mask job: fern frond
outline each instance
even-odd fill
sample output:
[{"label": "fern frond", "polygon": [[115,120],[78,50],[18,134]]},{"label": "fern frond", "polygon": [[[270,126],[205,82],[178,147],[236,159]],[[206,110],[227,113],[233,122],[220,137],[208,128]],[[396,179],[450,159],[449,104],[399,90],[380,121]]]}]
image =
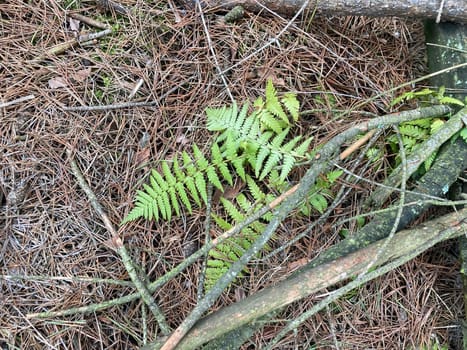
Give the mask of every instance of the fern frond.
[{"label": "fern frond", "polygon": [[212,162],[214,166],[218,169],[223,178],[227,181],[230,186],[233,186],[233,179],[228,168],[226,164],[226,162],[222,156],[220,149],[217,143],[214,143],[211,149]]},{"label": "fern frond", "polygon": [[319,193],[315,193],[317,194],[312,195],[309,199],[310,204],[321,214],[326,210],[328,205],[327,202],[326,198],[321,194]]},{"label": "fern frond", "polygon": [[404,124],[399,127],[401,135],[409,136],[414,138],[419,139],[425,138],[428,134],[428,131],[425,129],[414,125],[408,124]]},{"label": "fern frond", "polygon": [[281,172],[280,176],[280,180],[283,181],[285,181],[288,175],[292,169],[296,162],[296,159],[292,156],[288,154],[286,154],[283,159]]},{"label": "fern frond", "polygon": [[201,172],[196,174],[194,180],[195,184],[200,196],[205,204],[207,203],[207,185],[203,174]]},{"label": "fern frond", "polygon": [[265,109],[263,109],[252,115],[252,116],[257,118],[260,122],[263,129],[266,130],[271,130],[275,132],[276,134],[280,133],[287,124],[282,122],[281,124],[282,120],[278,120],[272,113]]},{"label": "fern frond", "polygon": [[244,216],[232,202],[222,197],[221,196],[220,200],[228,216],[234,220],[236,222],[241,222],[244,218]]},{"label": "fern frond", "polygon": [[277,96],[277,92],[271,80],[267,80],[266,91],[266,109],[275,116],[280,118],[281,119],[288,125],[290,124],[289,120],[286,113],[285,113],[279,100]]},{"label": "fern frond", "polygon": [[215,166],[209,166],[206,170],[206,174],[209,181],[212,184],[218,189],[222,192],[223,192],[223,187],[218,176],[214,167]]},{"label": "fern frond", "polygon": [[[209,290],[224,273],[219,271],[227,271],[233,262],[237,261],[245,251],[251,247],[252,242],[256,240],[264,229],[265,225],[257,221],[242,230],[240,236],[231,238],[210,251],[207,265],[206,274],[205,289]],[[231,219],[234,223],[239,223],[243,221],[248,214],[254,212],[256,206],[241,192],[233,202],[221,197],[220,201],[227,217]],[[261,202],[260,206],[265,204],[266,195],[259,189],[259,187],[252,178],[248,176],[247,179],[249,186],[258,198],[257,202]],[[222,217],[212,214],[213,219],[217,226],[223,230],[228,230],[232,228],[232,224]],[[264,215],[263,220],[268,221]],[[241,273],[238,277],[242,277]]]},{"label": "fern frond", "polygon": [[439,152],[435,151],[425,160],[424,165],[425,171],[428,171],[431,167],[436,158],[436,157],[438,153]]},{"label": "fern frond", "polygon": [[266,197],[266,194],[262,191],[258,185],[255,180],[254,180],[249,176],[247,176],[246,180],[249,191],[254,200],[258,202],[265,201]]},{"label": "fern frond", "polygon": [[300,104],[295,94],[290,93],[286,93],[282,98],[281,101],[295,122],[298,121],[299,117],[299,112]]},{"label": "fern frond", "polygon": [[273,151],[269,156],[264,167],[263,168],[260,175],[259,180],[263,180],[273,169],[275,167],[276,167],[283,156],[283,154],[275,151]]}]

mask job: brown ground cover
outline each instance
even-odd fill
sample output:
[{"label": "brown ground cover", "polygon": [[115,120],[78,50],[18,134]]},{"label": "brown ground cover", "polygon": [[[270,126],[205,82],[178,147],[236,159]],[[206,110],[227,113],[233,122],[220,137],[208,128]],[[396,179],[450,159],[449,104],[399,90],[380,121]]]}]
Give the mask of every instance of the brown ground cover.
[{"label": "brown ground cover", "polygon": [[[109,246],[110,236],[70,171],[69,150],[113,223],[117,226],[131,208],[134,195],[151,168],[161,161],[189,147],[191,143],[205,144],[208,136],[203,128],[205,107],[231,104],[231,97],[240,102],[262,96],[267,79],[272,79],[279,92],[297,92],[304,111],[315,110],[301,117],[298,133],[314,136],[313,148],[369,114],[387,113],[393,96],[386,94],[343,118],[335,118],[339,113],[393,87],[422,75],[425,70],[422,23],[392,18],[315,18],[308,12],[277,37],[288,21],[272,13],[248,14],[232,25],[222,22],[222,12],[182,9],[169,2],[125,0],[120,3],[133,11],[118,15],[96,5],[94,1],[5,1],[0,4],[0,104],[33,95],[23,101],[0,108],[0,346],[4,349],[133,349],[152,339],[156,329],[154,320],[137,301],[97,312],[45,319],[28,318],[27,314],[90,305],[134,292],[125,269],[119,257]],[[280,349],[330,348],[351,349],[404,349],[438,343],[459,347],[458,321],[462,307],[456,250],[447,242],[393,272],[362,287],[332,305],[281,342]],[[203,242],[204,209],[196,209],[194,215],[155,224],[141,221],[126,225],[121,233],[134,260],[143,266],[151,281],[169,270]],[[359,214],[359,204],[372,188],[370,184],[360,184],[325,225],[281,254],[258,266],[250,265],[250,275],[231,287],[214,308],[228,304],[284,277],[289,270],[339,240],[337,220]],[[178,326],[196,302],[196,286],[200,265],[194,265],[155,294],[172,327]],[[259,348],[274,336],[286,318],[293,318],[322,298],[325,292],[293,305],[254,337],[248,348]],[[78,36],[104,30],[72,18],[73,13],[84,15],[112,27],[112,33],[100,38],[68,47],[62,53],[49,50]],[[272,244],[279,246],[305,227],[313,217],[287,221]],[[360,175],[379,182],[389,169],[384,158]],[[92,110],[85,106],[106,106],[129,102],[145,104],[125,108]],[[218,70],[225,70],[226,86]]]}]

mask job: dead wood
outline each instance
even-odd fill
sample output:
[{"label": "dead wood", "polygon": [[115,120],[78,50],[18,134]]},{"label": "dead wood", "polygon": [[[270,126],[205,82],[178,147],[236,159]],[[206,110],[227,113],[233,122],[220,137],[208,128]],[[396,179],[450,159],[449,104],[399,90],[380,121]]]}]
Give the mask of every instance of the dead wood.
[{"label": "dead wood", "polygon": [[[287,305],[325,288],[346,280],[367,270],[368,265],[379,251],[385,240],[380,240],[374,244],[341,258],[299,273],[259,292],[237,303],[231,305],[201,320],[186,336],[178,345],[177,349],[184,350],[197,348],[208,340],[215,338]],[[444,240],[462,235],[467,227],[464,221],[467,215],[467,209],[462,210],[439,218],[414,229],[401,231],[389,243],[386,250],[380,254],[376,264],[378,266],[412,253],[421,247],[428,248]]]},{"label": "dead wood", "polygon": [[[446,0],[441,6],[439,1],[427,0],[411,1],[413,0],[356,0],[352,1],[344,0],[330,0],[326,1],[310,0],[306,6],[307,11],[323,15],[342,16],[359,16],[380,17],[393,16],[407,18],[413,18],[432,19],[439,18],[443,21],[450,21],[462,23],[467,23],[467,2],[463,0]],[[206,3],[210,7],[217,7],[229,9],[239,5],[250,11],[257,12],[264,11],[264,7],[281,15],[292,16],[303,6],[303,2],[292,0],[281,0],[277,1],[265,0],[261,1],[249,0],[213,0]],[[190,7],[195,7],[195,1],[185,1]]]}]

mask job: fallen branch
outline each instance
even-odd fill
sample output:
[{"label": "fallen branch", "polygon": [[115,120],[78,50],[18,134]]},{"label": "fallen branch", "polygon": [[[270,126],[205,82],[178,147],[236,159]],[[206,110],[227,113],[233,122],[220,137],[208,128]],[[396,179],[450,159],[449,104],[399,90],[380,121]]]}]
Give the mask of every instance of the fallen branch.
[{"label": "fallen branch", "polygon": [[[382,17],[387,16],[406,17],[426,19],[439,19],[443,21],[451,21],[463,23],[467,23],[467,2],[459,0],[445,0],[441,9],[438,1],[428,0],[420,0],[416,1],[410,0],[330,0],[323,1],[317,0],[310,0],[306,9],[311,12],[316,11],[317,14],[337,16],[359,16]],[[289,0],[210,0],[205,2],[210,8],[219,7],[229,9],[239,5],[250,11],[259,12],[265,7],[277,13],[287,16],[292,16],[299,10],[303,3],[299,1]],[[196,1],[192,0],[184,0],[191,7],[195,7]]]},{"label": "fallen branch", "polygon": [[[311,294],[346,280],[365,271],[376,254],[380,253],[375,265],[380,266],[408,255],[412,259],[414,252],[420,253],[442,241],[462,235],[467,229],[467,208],[459,211],[428,222],[423,225],[413,229],[401,231],[387,244],[387,248],[381,251],[381,247],[385,244],[385,240],[381,240],[367,247],[341,258],[310,269],[304,269],[299,273],[238,302],[221,309],[198,322],[178,345],[177,350],[196,349],[206,342],[251,322],[273,311],[284,307]],[[153,344],[141,350],[158,348]],[[362,283],[367,281],[363,275]],[[391,267],[396,268],[400,264]],[[371,277],[377,277],[374,273]]]},{"label": "fallen branch", "polygon": [[87,42],[93,40],[95,40],[111,33],[112,33],[112,29],[108,29],[95,33],[89,33],[59,44],[47,50],[45,54],[39,56],[33,59],[32,62],[38,62],[43,60],[49,57],[49,56],[53,56],[58,55],[75,46],[81,43]]},{"label": "fallen branch", "polygon": [[4,108],[9,106],[27,101],[32,99],[35,98],[35,95],[26,95],[28,96],[21,97],[11,101],[5,102],[0,103],[0,108]]}]

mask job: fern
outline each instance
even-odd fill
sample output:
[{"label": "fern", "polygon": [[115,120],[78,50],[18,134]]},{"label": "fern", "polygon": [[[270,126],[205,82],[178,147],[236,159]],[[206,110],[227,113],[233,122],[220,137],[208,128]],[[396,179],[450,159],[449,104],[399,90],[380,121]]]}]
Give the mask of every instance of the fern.
[{"label": "fern", "polygon": [[[237,104],[215,108],[206,108],[207,129],[215,134],[208,153],[194,143],[190,151],[184,151],[170,161],[161,161],[159,169],[151,171],[148,183],[143,185],[143,190],[138,190],[135,199],[135,206],[125,218],[121,224],[143,217],[148,220],[169,220],[174,216],[180,216],[184,210],[191,214],[194,205],[199,206],[206,204],[208,197],[207,189],[208,183],[223,193],[225,184],[232,186],[239,178],[246,183],[248,191],[240,194],[232,201],[222,198],[220,200],[223,215],[213,215],[214,223],[222,230],[227,230],[263,206],[273,201],[275,197],[272,193],[280,193],[287,190],[290,186],[286,180],[290,173],[301,161],[309,159],[308,149],[312,139],[306,139],[301,136],[290,137],[292,124],[298,120],[299,102],[294,94],[289,93],[279,97],[275,88],[269,80],[266,87],[265,99],[259,98],[255,101],[251,112],[249,103],[244,104],[239,108]],[[206,288],[209,289],[217,280],[251,245],[263,231],[265,224],[271,220],[273,213],[267,213],[262,218],[242,230],[240,236],[229,239],[209,252],[206,277]],[[303,206],[302,212],[308,215],[313,210],[323,212],[327,206],[327,199],[330,195],[329,188],[341,173],[334,172],[320,180]]]},{"label": "fern", "polygon": [[[244,228],[238,237],[233,237],[218,246],[210,251],[206,266],[205,285],[205,291],[209,290],[215,284],[221,275],[218,270],[227,271],[233,262],[237,261],[259,236],[262,232],[265,226],[263,222],[256,221]],[[265,201],[270,198],[260,190],[251,178],[247,181],[254,189],[256,196],[261,199],[261,203],[251,201],[242,193],[237,196],[234,203],[222,197],[220,200],[226,216],[230,221],[226,221],[223,217],[213,214],[214,221],[221,230],[229,230],[236,224],[242,222],[246,217],[265,204]],[[271,219],[271,215],[265,215],[262,219],[266,223]],[[239,274],[239,279],[244,274]],[[248,272],[245,268],[244,272]]]},{"label": "fern", "polygon": [[[441,118],[426,118],[402,123],[399,128],[403,145],[407,152],[407,155],[411,153],[433,134],[439,130],[444,125],[445,121]],[[417,171],[417,175],[421,175],[425,172],[428,171],[436,158],[437,152],[433,152],[424,162],[424,166]],[[399,142],[396,135],[391,135],[388,139],[390,147],[394,153],[399,152]],[[396,157],[396,167],[400,162],[400,158]],[[427,93],[423,89],[422,92]],[[442,95],[443,91],[440,92]]]},{"label": "fern", "polygon": [[223,192],[222,180],[232,185],[233,179],[230,173],[225,160],[222,156],[218,145],[214,143],[211,148],[211,161],[207,160],[203,153],[195,143],[192,148],[193,158],[186,152],[182,152],[181,160],[175,158],[171,167],[167,161],[161,162],[161,171],[152,170],[148,184],[143,185],[144,191],[137,191],[135,206],[121,224],[143,217],[148,220],[154,220],[158,221],[161,218],[165,220],[170,220],[174,212],[178,217],[181,211],[180,206],[181,202],[191,215],[192,209],[190,198],[199,206],[203,203],[207,203],[207,184],[208,182]]}]

